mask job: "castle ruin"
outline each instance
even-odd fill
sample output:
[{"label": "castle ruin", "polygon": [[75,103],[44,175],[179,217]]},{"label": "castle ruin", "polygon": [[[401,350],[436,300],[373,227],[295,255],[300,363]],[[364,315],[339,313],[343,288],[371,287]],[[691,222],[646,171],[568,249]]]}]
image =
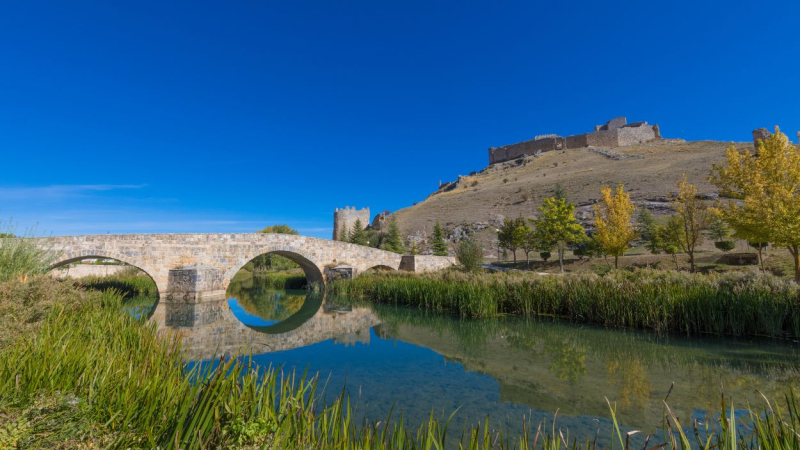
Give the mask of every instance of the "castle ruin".
[{"label": "castle ruin", "polygon": [[489,148],[489,165],[548,151],[594,147],[620,147],[662,138],[658,125],[650,125],[646,122],[637,122],[628,124],[625,117],[618,117],[609,121],[604,125],[596,125],[594,132],[563,137],[554,134],[540,135],[531,140],[505,146]]},{"label": "castle ruin", "polygon": [[334,219],[333,240],[340,240],[344,230],[352,231],[357,220],[360,220],[362,227],[366,228],[370,223],[370,210],[368,207],[357,210],[353,207],[348,207],[342,208],[336,208],[334,212]]}]

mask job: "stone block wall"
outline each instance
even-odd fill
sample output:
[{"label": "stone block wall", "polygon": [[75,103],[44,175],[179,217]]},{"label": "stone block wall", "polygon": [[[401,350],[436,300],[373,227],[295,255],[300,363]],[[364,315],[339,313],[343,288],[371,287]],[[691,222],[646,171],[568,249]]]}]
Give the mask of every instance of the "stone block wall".
[{"label": "stone block wall", "polygon": [[489,164],[494,164],[514,159],[523,156],[554,150],[584,148],[589,147],[619,147],[644,142],[655,139],[661,139],[660,131],[658,125],[649,125],[645,122],[639,122],[628,124],[625,117],[618,117],[609,121],[604,125],[595,125],[594,132],[564,137],[549,135],[532,140],[500,147],[493,147],[489,149]]},{"label": "stone block wall", "polygon": [[657,138],[655,126],[650,126],[645,122],[634,124],[620,128],[616,131],[618,134],[618,146],[626,146],[649,141]]},{"label": "stone block wall", "polygon": [[501,162],[517,158],[526,155],[533,155],[539,152],[543,152],[556,150],[560,150],[566,147],[566,143],[565,138],[558,136],[549,136],[500,147],[493,147],[489,149],[489,154],[490,164]]}]

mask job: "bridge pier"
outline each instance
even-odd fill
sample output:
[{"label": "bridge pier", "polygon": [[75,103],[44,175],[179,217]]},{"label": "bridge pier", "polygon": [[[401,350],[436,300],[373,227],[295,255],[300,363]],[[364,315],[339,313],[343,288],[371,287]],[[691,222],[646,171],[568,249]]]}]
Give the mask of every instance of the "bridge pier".
[{"label": "bridge pier", "polygon": [[170,303],[190,303],[194,304],[211,301],[218,301],[225,298],[224,275],[223,270],[208,266],[196,265],[182,268],[169,270],[167,292],[159,295]]}]

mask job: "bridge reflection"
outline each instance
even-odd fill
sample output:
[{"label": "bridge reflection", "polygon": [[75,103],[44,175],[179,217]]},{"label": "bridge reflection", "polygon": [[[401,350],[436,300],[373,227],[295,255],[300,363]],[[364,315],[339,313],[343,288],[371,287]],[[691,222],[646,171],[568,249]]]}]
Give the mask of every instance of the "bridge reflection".
[{"label": "bridge reflection", "polygon": [[380,318],[369,308],[338,304],[333,300],[327,300],[324,293],[309,293],[302,307],[295,313],[286,319],[270,326],[247,326],[236,317],[229,306],[226,296],[219,296],[201,303],[161,301],[157,304],[149,320],[155,322],[161,330],[167,330],[179,336],[183,342],[184,354],[188,360],[206,360],[225,355],[259,354],[294,349],[329,340],[346,343],[369,338],[369,329],[380,324]]}]

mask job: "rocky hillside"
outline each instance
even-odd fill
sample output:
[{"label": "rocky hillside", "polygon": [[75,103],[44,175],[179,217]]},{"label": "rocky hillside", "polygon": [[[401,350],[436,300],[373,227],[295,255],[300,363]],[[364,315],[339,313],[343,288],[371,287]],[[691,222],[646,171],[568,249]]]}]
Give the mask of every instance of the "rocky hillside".
[{"label": "rocky hillside", "polygon": [[[683,174],[698,187],[698,191],[709,198],[716,198],[716,188],[706,180],[714,163],[723,163],[727,143],[712,141],[687,142],[680,140],[662,140],[625,147],[603,149],[589,148],[547,152],[490,166],[450,183],[446,183],[424,201],[395,213],[402,230],[423,249],[437,219],[446,227],[449,240],[456,241],[468,231],[475,233],[485,241],[493,239],[493,232],[505,217],[533,216],[544,198],[552,196],[558,183],[565,190],[569,199],[578,206],[577,217],[588,224],[592,218],[592,207],[599,199],[601,186],[624,183],[634,202],[649,207],[656,215],[670,212],[667,194],[675,191],[675,182]],[[752,143],[737,143],[738,148],[752,147]]]}]

